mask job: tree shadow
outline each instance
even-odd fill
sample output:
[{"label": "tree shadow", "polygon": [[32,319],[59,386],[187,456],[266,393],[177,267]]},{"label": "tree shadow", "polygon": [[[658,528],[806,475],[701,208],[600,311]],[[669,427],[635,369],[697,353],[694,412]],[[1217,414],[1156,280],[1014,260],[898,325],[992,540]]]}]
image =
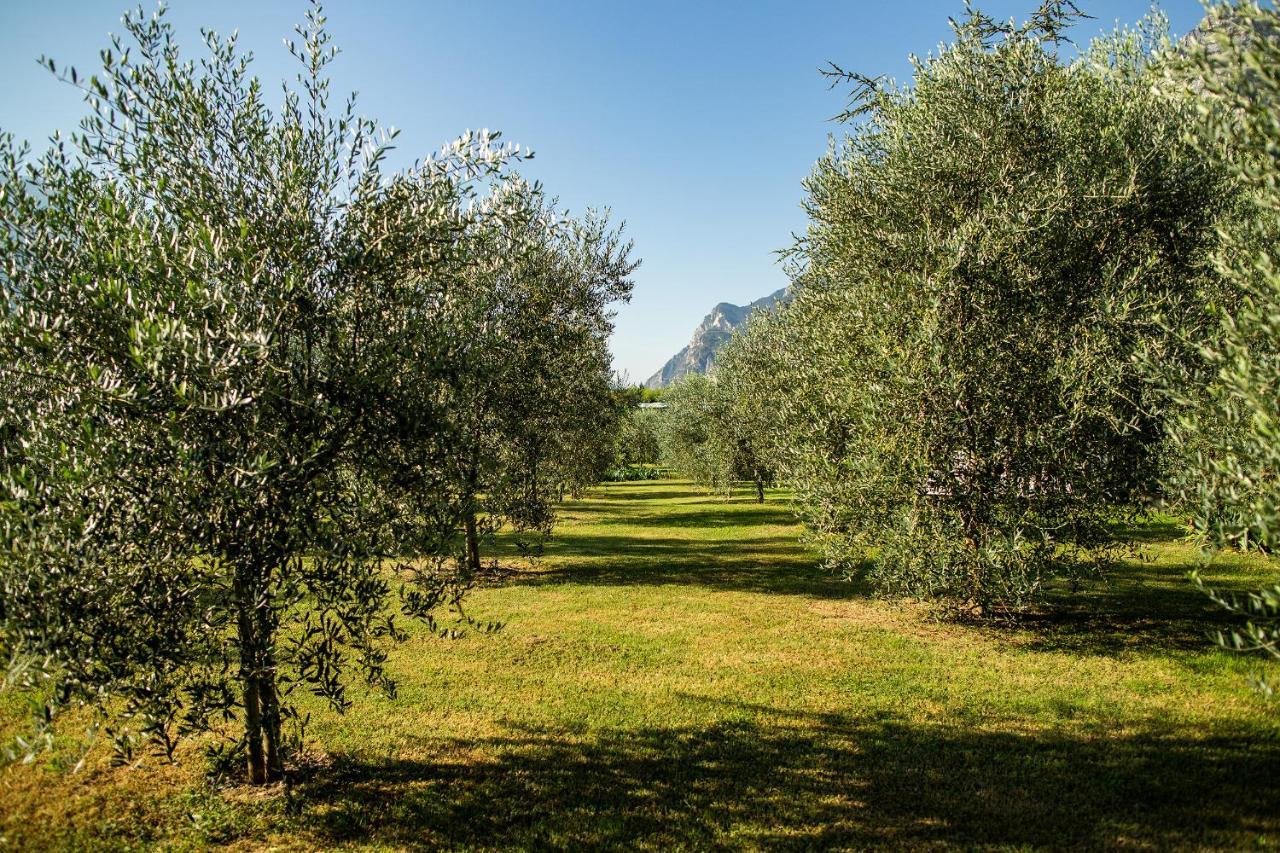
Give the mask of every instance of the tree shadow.
[{"label": "tree shadow", "polygon": [[1215,605],[1185,577],[1192,565],[1156,566],[1128,562],[1104,579],[1087,581],[1074,588],[1064,585],[1052,590],[1042,609],[1024,620],[1020,629],[1031,637],[1031,649],[1105,655],[1152,650],[1204,650],[1210,646],[1210,635],[1217,630],[1239,625],[1239,619]]},{"label": "tree shadow", "polygon": [[1112,526],[1111,533],[1117,541],[1146,544],[1164,544],[1182,541],[1188,539],[1186,526],[1167,518],[1148,518],[1126,523],[1118,523]]},{"label": "tree shadow", "polygon": [[689,538],[612,535],[573,532],[550,540],[543,555],[548,567],[511,578],[509,584],[524,585],[574,584],[631,586],[650,585],[695,585],[738,591],[798,595],[831,599],[845,599],[867,594],[866,585],[847,581],[842,576],[823,568],[789,536],[761,537],[725,542]]},{"label": "tree shadow", "polygon": [[355,844],[412,848],[759,848],[808,849],[834,847],[1075,847],[1236,848],[1280,829],[1272,788],[1280,763],[1280,743],[1236,733],[1153,732],[1099,737],[1049,733],[1015,733],[827,715],[783,714],[766,709],[756,717],[745,720],[698,727],[609,732],[574,739],[553,732],[516,728],[510,736],[468,742],[428,741],[440,761],[411,761],[343,755],[295,788],[295,829],[319,847]]},{"label": "tree shadow", "polygon": [[664,487],[658,488],[650,486],[644,482],[637,483],[617,483],[601,484],[593,488],[582,498],[565,502],[564,506],[569,508],[586,503],[594,503],[608,501],[654,501],[708,499],[706,495],[692,488]]},{"label": "tree shadow", "polygon": [[[790,527],[797,524],[788,502],[757,504],[748,495],[731,507],[717,497],[698,497],[691,487],[657,490],[633,484],[616,484],[607,499],[587,498],[573,507],[592,514],[586,525],[566,529],[547,544],[546,558],[567,557],[566,563],[547,571],[520,576],[519,583],[660,584],[695,584],[735,590],[802,595],[827,599],[850,599],[873,594],[864,572],[852,572],[853,580],[821,568],[817,557],[800,546],[797,535],[757,535],[755,531],[767,527]],[[1053,585],[1040,609],[1022,616],[1018,628],[1007,635],[1037,650],[1106,655],[1157,650],[1205,650],[1211,633],[1236,625],[1235,617],[1215,606],[1185,578],[1193,566],[1144,563],[1136,551],[1138,546],[1171,544],[1185,539],[1185,528],[1173,519],[1157,517],[1113,525],[1115,538],[1135,545],[1135,554],[1117,566],[1105,579]],[[618,498],[646,500],[686,497],[677,504],[619,505]],[[613,526],[619,533],[603,531],[594,524]]]},{"label": "tree shadow", "polygon": [[628,516],[625,521],[628,526],[714,529],[728,527],[780,526],[795,526],[796,520],[795,515],[787,505],[751,503],[727,509],[722,501],[715,501],[705,505],[691,504],[680,505],[675,512]]}]

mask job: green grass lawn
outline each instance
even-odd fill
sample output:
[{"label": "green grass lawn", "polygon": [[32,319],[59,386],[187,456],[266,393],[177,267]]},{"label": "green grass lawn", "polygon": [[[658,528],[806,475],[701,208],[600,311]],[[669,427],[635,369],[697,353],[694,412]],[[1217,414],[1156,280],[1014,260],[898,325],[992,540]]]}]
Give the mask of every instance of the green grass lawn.
[{"label": "green grass lawn", "polygon": [[[389,666],[401,684],[397,700],[362,693],[346,717],[313,706],[308,753],[293,793],[209,787],[194,749],[181,766],[110,769],[101,760],[75,776],[41,765],[0,771],[0,833],[12,847],[201,846],[212,843],[244,849],[363,849],[635,846],[652,849],[865,847],[1054,847],[1240,848],[1280,845],[1280,712],[1247,686],[1255,662],[1215,651],[1204,635],[1219,618],[1184,578],[1195,552],[1160,524],[1132,531],[1142,551],[1107,583],[1056,593],[1053,608],[1015,629],[939,623],[914,605],[873,599],[862,588],[824,573],[798,542],[799,531],[779,494],[760,506],[747,494],[728,503],[672,481],[610,484],[566,506],[556,537],[538,564],[472,593],[470,613],[507,623],[501,633],[447,640],[417,632],[394,651]],[[1242,588],[1268,581],[1274,566],[1235,558],[1205,573],[1213,583]]]}]

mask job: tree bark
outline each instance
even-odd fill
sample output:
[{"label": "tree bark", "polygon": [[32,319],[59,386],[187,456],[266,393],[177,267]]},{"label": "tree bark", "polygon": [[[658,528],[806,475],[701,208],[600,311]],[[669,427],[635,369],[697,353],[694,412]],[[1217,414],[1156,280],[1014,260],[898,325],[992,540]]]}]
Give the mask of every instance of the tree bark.
[{"label": "tree bark", "polygon": [[475,506],[478,481],[478,473],[474,464],[469,469],[467,475],[467,499],[468,503],[465,520],[465,558],[468,569],[472,572],[479,572],[481,567],[478,537],[478,529]]},{"label": "tree bark", "polygon": [[281,715],[275,684],[274,664],[266,640],[271,634],[270,616],[261,609],[266,606],[257,592],[259,574],[252,568],[239,568],[234,583],[237,606],[237,625],[240,650],[240,677],[243,687],[245,738],[247,749],[247,773],[249,784],[258,785],[277,780],[283,777],[283,758],[280,748]]},{"label": "tree bark", "polygon": [[469,510],[466,517],[465,527],[466,549],[466,562],[469,569],[473,572],[478,572],[481,568],[476,515],[474,510]]},{"label": "tree bark", "polygon": [[754,474],[754,480],[757,492],[757,503],[764,503],[765,499],[764,484],[763,479],[759,471],[755,469]]},{"label": "tree bark", "polygon": [[275,683],[275,668],[273,660],[269,654],[265,658],[259,681],[260,702],[262,707],[262,720],[265,743],[265,775],[268,782],[278,781],[284,777],[283,756],[281,748],[281,714],[278,694]]},{"label": "tree bark", "polygon": [[264,758],[263,741],[260,711],[258,685],[257,680],[251,677],[245,681],[244,693],[246,738],[248,751],[247,764],[247,773],[250,784],[257,785],[265,783],[267,779],[266,766]]},{"label": "tree bark", "polygon": [[243,699],[245,715],[245,738],[247,749],[247,773],[250,784],[257,785],[267,782],[267,773],[263,743],[263,734],[260,687],[257,672],[257,647],[250,601],[245,594],[246,584],[237,580],[236,586],[239,599],[238,606],[238,629],[241,662],[240,677],[243,684]]}]

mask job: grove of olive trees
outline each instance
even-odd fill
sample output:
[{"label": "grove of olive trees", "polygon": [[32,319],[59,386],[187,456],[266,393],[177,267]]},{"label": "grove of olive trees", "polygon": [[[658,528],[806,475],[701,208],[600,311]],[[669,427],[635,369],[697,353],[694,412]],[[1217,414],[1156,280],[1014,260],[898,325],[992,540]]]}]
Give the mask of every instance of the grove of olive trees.
[{"label": "grove of olive trees", "polygon": [[1238,206],[1240,191],[1217,153],[1195,142],[1201,116],[1189,91],[1157,87],[1171,48],[1158,23],[1100,40],[1068,62],[1059,54],[1064,32],[1077,13],[1070,3],[1050,2],[1021,26],[997,22],[973,10],[955,26],[955,41],[936,55],[915,60],[912,83],[902,87],[832,68],[833,83],[852,85],[849,134],[821,160],[807,183],[810,226],[790,252],[797,296],[775,316],[762,318],[729,347],[720,371],[770,404],[756,414],[767,457],[796,491],[798,509],[830,563],[851,570],[863,565],[881,590],[938,599],[963,612],[1011,614],[1032,603],[1050,578],[1102,569],[1114,551],[1110,524],[1145,508],[1158,493],[1169,411],[1139,356],[1170,333],[1166,318],[1178,317],[1178,331],[1203,328],[1211,305],[1232,304],[1236,287],[1213,262],[1217,223]]},{"label": "grove of olive trees", "polygon": [[[612,369],[613,310],[633,294],[634,248],[606,211],[574,215],[521,171],[530,155],[490,132],[467,133],[404,171],[389,166],[396,138],[330,91],[334,47],[317,4],[289,47],[299,69],[275,105],[238,42],[209,32],[199,59],[185,58],[166,12],[128,14],[93,76],[42,62],[85,98],[81,130],[38,153],[0,133],[0,774],[0,843],[79,850],[111,843],[326,848],[761,847],[1235,847],[1280,838],[1271,787],[1278,758],[1273,708],[1237,689],[1247,664],[1211,645],[1280,660],[1280,587],[1270,582],[1280,538],[1280,24],[1274,3],[1222,2],[1181,41],[1160,14],[1079,47],[1068,42],[1083,16],[1072,0],[1042,0],[1024,23],[998,21],[967,4],[948,45],[913,60],[903,84],[830,66],[827,81],[850,92],[840,130],[803,185],[807,228],[783,254],[791,292],[671,388],[634,388]],[[39,772],[109,759],[128,762],[204,747],[209,761],[138,781],[93,771],[84,785]],[[719,343],[748,316],[720,309],[696,333]],[[228,780],[280,788],[225,796]],[[360,702],[374,710],[362,720],[339,717]],[[25,703],[35,721],[13,738]],[[386,710],[401,691],[413,713]]]}]

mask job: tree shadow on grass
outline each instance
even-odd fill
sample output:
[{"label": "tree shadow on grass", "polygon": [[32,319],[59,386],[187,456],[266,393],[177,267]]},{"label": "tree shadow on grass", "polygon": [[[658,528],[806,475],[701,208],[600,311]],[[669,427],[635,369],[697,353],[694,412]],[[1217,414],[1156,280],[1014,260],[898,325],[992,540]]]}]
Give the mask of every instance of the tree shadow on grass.
[{"label": "tree shadow on grass", "polygon": [[1076,589],[1061,587],[1051,592],[1042,611],[1026,619],[1020,628],[1032,637],[1031,647],[1039,650],[1108,655],[1137,651],[1204,650],[1210,647],[1210,634],[1218,630],[1239,625],[1239,619],[1214,604],[1186,578],[1193,565],[1157,566],[1127,563],[1104,579],[1083,583]]},{"label": "tree shadow on grass", "polygon": [[[817,558],[800,546],[797,535],[754,537],[753,529],[796,524],[789,503],[754,504],[748,497],[731,507],[713,496],[669,505],[620,505],[614,500],[589,501],[594,522],[639,534],[605,532],[592,524],[569,528],[552,539],[545,554],[569,558],[569,564],[521,578],[522,583],[659,584],[693,584],[754,592],[796,594],[829,599],[851,599],[872,593],[866,581],[849,581],[820,567]],[[1058,584],[1038,611],[1025,616],[1011,635],[1036,650],[1108,655],[1131,652],[1208,649],[1210,632],[1236,625],[1235,618],[1214,605],[1185,579],[1193,565],[1153,565],[1134,560],[1125,561],[1104,580],[1084,582],[1076,587]],[[1151,518],[1114,526],[1115,538],[1137,545],[1171,544],[1186,538],[1183,526],[1168,518]],[[620,483],[610,498],[697,497],[691,487],[655,492]]]},{"label": "tree shadow on grass", "polygon": [[613,483],[600,485],[588,491],[582,499],[566,501],[564,506],[571,509],[582,504],[607,503],[617,501],[667,501],[678,500],[685,502],[701,499],[707,499],[707,495],[691,487],[657,487],[643,483]]},{"label": "tree shadow on grass", "polygon": [[865,584],[848,582],[841,575],[820,568],[815,557],[803,550],[792,536],[780,536],[721,542],[686,538],[573,533],[555,538],[545,549],[548,568],[519,575],[509,583],[523,585],[575,584],[632,586],[651,585],[693,585],[727,590],[796,595],[833,599],[845,599],[867,594]]},{"label": "tree shadow on grass", "polygon": [[1165,518],[1148,518],[1129,523],[1119,523],[1112,526],[1111,532],[1115,539],[1123,542],[1147,544],[1165,544],[1187,540],[1187,531],[1185,526],[1173,520]]},{"label": "tree shadow on grass", "polygon": [[462,743],[427,742],[443,756],[478,752],[483,757],[436,762],[367,759],[346,755],[296,788],[294,828],[320,847],[357,843],[410,848],[776,848],[985,846],[1051,848],[1130,846],[1162,848],[1237,848],[1280,830],[1272,786],[1280,764],[1280,744],[1236,731],[1201,737],[1189,732],[1136,734],[1101,738],[1056,734],[1019,734],[836,716],[783,715],[695,728],[622,731],[574,739],[551,732],[518,729],[509,737]]},{"label": "tree shadow on grass", "polygon": [[705,505],[693,504],[682,505],[672,512],[664,512],[645,515],[629,515],[619,522],[629,526],[673,528],[699,528],[711,530],[727,527],[796,526],[796,517],[788,505],[752,503],[727,509],[721,501]]}]

